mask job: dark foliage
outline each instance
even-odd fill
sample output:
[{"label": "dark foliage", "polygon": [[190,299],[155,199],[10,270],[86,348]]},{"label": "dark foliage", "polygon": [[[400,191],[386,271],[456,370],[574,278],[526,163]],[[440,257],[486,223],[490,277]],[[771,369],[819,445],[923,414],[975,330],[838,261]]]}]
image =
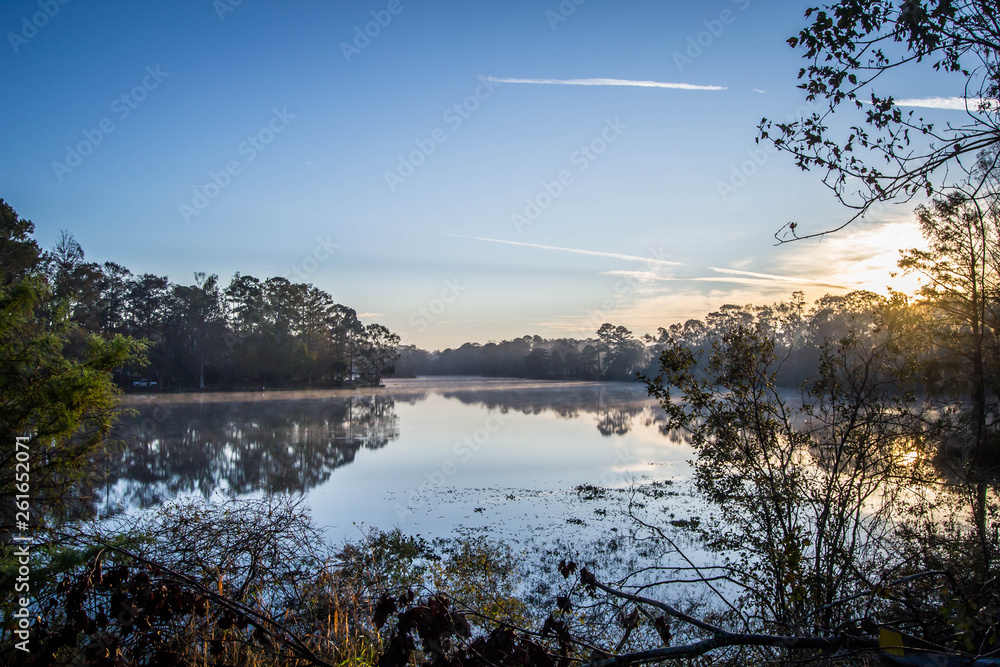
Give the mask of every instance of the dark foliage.
[{"label": "dark foliage", "polygon": [[[787,42],[800,51],[807,64],[797,73],[809,101],[819,101],[824,107],[798,122],[778,123],[763,119],[758,137],[791,154],[801,169],[824,171],[823,181],[845,205],[857,210],[854,220],[878,202],[941,194],[960,184],[954,174],[975,176],[977,159],[984,152],[992,153],[991,167],[996,165],[996,147],[1000,140],[1000,10],[994,0],[842,0],[823,7],[811,7],[805,12],[809,24]],[[951,75],[965,102],[964,122],[934,123],[900,105],[902,101],[880,85],[900,79],[888,77],[895,69],[917,72],[921,70]],[[800,234],[793,222],[778,233],[780,241],[808,237],[816,233]],[[977,191],[983,182],[970,184]]]},{"label": "dark foliage", "polygon": [[53,250],[43,253],[31,236],[35,228],[0,199],[0,287],[29,276],[51,294],[50,311],[64,313],[68,323],[81,333],[74,347],[83,350],[85,335],[112,341],[119,335],[148,342],[147,362],[116,363],[114,378],[121,387],[139,390],[220,387],[340,386],[357,384],[376,385],[393,374],[400,338],[380,324],[362,325],[353,309],[335,302],[328,293],[312,285],[277,277],[262,280],[237,273],[228,286],[222,286],[217,275],[198,272],[190,285],[171,283],[166,276],[136,275],[120,264],[88,262],[80,245],[65,230]]}]

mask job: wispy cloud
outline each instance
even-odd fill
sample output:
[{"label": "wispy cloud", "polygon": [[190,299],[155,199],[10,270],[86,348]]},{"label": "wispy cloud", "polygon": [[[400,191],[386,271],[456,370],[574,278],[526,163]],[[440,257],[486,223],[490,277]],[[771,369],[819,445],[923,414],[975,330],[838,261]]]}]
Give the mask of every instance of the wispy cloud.
[{"label": "wispy cloud", "polygon": [[537,318],[476,318],[472,319],[439,320],[439,324],[467,323],[502,322],[538,322]]},{"label": "wispy cloud", "polygon": [[841,285],[827,282],[804,278],[761,273],[733,269],[729,269],[714,267],[707,267],[711,270],[720,273],[737,276],[742,276],[757,279],[804,284],[813,284],[819,286],[849,289]]},{"label": "wispy cloud", "polygon": [[747,284],[767,282],[811,285],[830,288],[851,289],[840,284],[806,278],[753,272],[743,270],[714,267],[705,267],[710,271],[724,275],[714,277],[669,275],[657,272],[654,267],[661,266],[678,267],[683,266],[695,269],[684,263],[631,255],[528,243],[489,238],[451,234],[445,236],[486,242],[615,259],[633,262],[644,262],[648,268],[644,271],[622,270],[612,270],[601,272],[601,274],[627,277],[642,281],[663,281],[680,282],[684,281],[729,282],[740,284]]},{"label": "wispy cloud", "polygon": [[684,266],[683,263],[631,255],[587,250],[573,248],[559,247],[503,240],[481,237],[468,236],[452,234],[446,234],[446,236],[517,246],[586,255],[605,257],[629,261],[634,261],[667,266]]},{"label": "wispy cloud", "polygon": [[789,277],[760,278],[737,276],[699,276],[697,277],[661,277],[657,279],[661,281],[700,283],[722,283],[751,286],[755,285],[759,286],[792,285],[799,285],[841,289],[850,289],[833,283],[827,283],[805,279],[800,279]]},{"label": "wispy cloud", "polygon": [[[912,98],[895,100],[896,105],[902,107],[915,107],[950,110],[957,110],[964,111],[967,109],[974,111],[978,111],[984,100],[977,98],[949,97],[933,97],[931,98]],[[996,107],[998,101],[986,99],[985,101],[988,107]]]},{"label": "wispy cloud", "polygon": [[487,76],[486,80],[499,83],[509,83],[559,85],[604,86],[621,86],[694,90],[705,90],[710,91],[727,90],[725,86],[705,85],[699,85],[683,83],[647,81],[600,78],[559,80],[561,79],[546,79],[514,78]]},{"label": "wispy cloud", "polygon": [[602,271],[600,275],[621,276],[632,278],[641,281],[648,280],[652,280],[657,278],[661,275],[654,271],[640,271],[620,270]]},{"label": "wispy cloud", "polygon": [[366,318],[381,317],[385,315],[382,313],[370,312],[361,313],[357,314],[357,318]]}]

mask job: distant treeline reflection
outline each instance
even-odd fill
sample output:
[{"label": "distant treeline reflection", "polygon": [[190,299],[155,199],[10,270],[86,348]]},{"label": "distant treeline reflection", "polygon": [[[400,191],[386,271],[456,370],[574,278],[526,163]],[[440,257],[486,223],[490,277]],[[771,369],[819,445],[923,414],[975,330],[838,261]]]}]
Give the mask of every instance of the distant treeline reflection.
[{"label": "distant treeline reflection", "polygon": [[159,403],[141,408],[125,425],[125,449],[111,456],[109,488],[118,483],[117,498],[109,497],[105,500],[144,508],[180,494],[198,493],[206,497],[218,489],[233,496],[257,491],[300,493],[326,481],[333,470],[353,461],[359,449],[379,449],[400,435],[394,397],[385,395],[362,395],[329,399],[307,399],[205,403]]},{"label": "distant treeline reflection", "polygon": [[179,495],[195,494],[207,497],[218,491],[233,496],[257,492],[303,493],[327,481],[335,469],[352,463],[360,449],[380,449],[400,436],[397,402],[415,404],[425,401],[432,392],[468,405],[478,405],[505,413],[541,414],[548,411],[566,420],[593,414],[596,429],[604,436],[628,434],[637,418],[647,425],[663,421],[663,414],[641,385],[620,383],[578,383],[531,387],[494,387],[410,391],[402,381],[392,390],[368,394],[349,394],[342,392],[304,392],[268,395],[222,395],[220,400],[154,399],[122,423],[123,448],[108,456],[106,487],[97,499],[108,510],[119,504],[125,507],[148,507]]}]

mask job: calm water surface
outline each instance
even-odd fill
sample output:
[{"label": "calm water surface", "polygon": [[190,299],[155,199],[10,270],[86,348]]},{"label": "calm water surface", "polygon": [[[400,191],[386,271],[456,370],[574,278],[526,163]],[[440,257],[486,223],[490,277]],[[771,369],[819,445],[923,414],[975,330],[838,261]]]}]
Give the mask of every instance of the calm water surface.
[{"label": "calm water surface", "polygon": [[[104,498],[106,505],[136,509],[154,506],[173,498],[192,495],[214,500],[273,492],[304,494],[318,524],[326,528],[331,539],[357,538],[360,526],[400,529],[430,537],[448,537],[460,532],[515,539],[530,534],[569,539],[583,531],[613,531],[629,483],[687,478],[691,453],[687,444],[662,433],[663,412],[638,383],[566,383],[468,378],[439,378],[389,381],[380,389],[130,396],[125,402],[139,413],[123,421],[122,430],[129,447],[114,464]],[[615,489],[599,506],[585,500],[575,487],[588,484]],[[675,497],[678,513],[683,514],[685,495]]]}]

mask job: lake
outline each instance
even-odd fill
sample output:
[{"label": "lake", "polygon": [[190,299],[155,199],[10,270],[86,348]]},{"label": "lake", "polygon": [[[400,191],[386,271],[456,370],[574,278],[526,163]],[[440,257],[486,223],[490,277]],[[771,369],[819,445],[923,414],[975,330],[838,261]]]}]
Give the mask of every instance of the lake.
[{"label": "lake", "polygon": [[663,432],[664,412],[639,383],[559,382],[452,377],[448,378],[386,380],[384,388],[262,392],[129,395],[124,402],[137,413],[124,419],[120,428],[128,447],[114,462],[101,501],[105,508],[145,509],[174,498],[194,496],[214,500],[275,492],[303,494],[317,524],[335,541],[358,538],[363,527],[395,528],[430,539],[479,534],[510,542],[565,542],[618,532],[627,520],[622,512],[630,485],[675,484],[677,490],[659,494],[671,504],[670,517],[684,518],[702,504],[681,489],[689,474],[690,446]]}]

